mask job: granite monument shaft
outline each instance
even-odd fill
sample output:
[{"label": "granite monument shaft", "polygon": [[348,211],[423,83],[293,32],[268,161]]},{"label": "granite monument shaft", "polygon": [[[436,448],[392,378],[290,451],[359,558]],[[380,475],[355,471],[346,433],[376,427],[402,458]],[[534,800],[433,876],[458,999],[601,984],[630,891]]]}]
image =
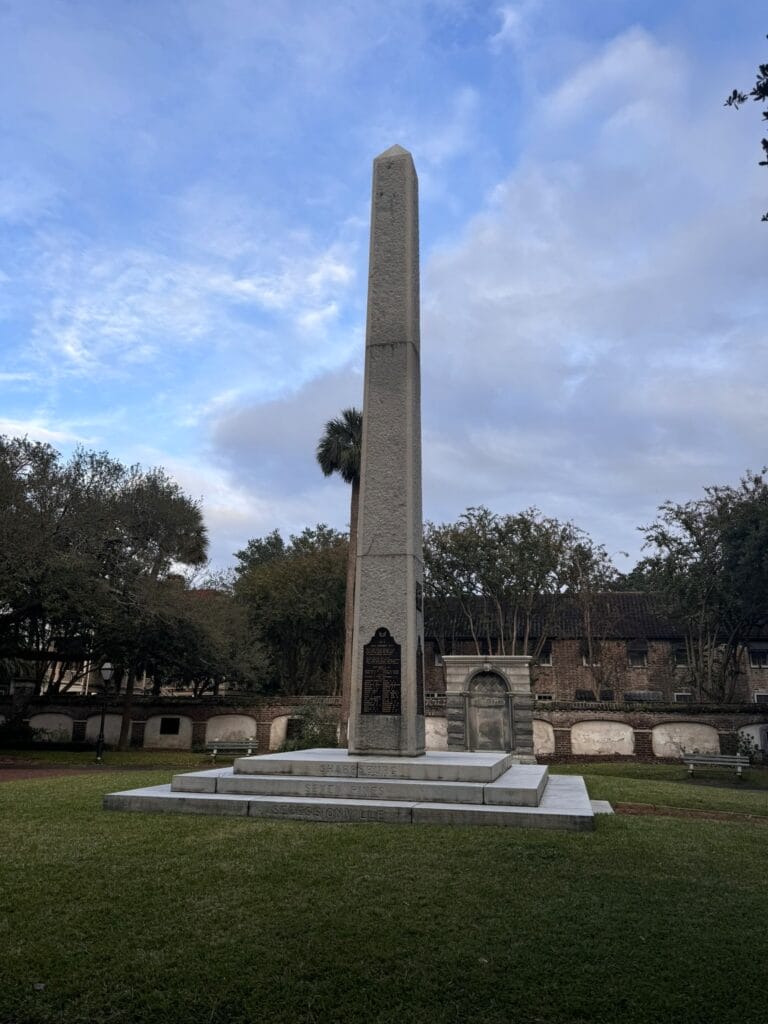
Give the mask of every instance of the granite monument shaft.
[{"label": "granite monument shaft", "polygon": [[349,753],[418,756],[425,751],[423,672],[423,575],[421,473],[419,281],[418,182],[411,154],[395,145],[374,159],[365,366],[361,473],[353,647],[353,675],[349,729]]}]

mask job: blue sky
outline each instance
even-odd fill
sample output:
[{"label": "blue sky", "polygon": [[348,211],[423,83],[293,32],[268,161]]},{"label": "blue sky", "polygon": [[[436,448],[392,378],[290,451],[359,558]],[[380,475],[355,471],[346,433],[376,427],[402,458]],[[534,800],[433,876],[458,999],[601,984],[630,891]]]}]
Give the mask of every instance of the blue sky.
[{"label": "blue sky", "polygon": [[757,104],[735,112],[721,106],[732,87],[750,88],[757,63],[766,61],[768,25],[753,1],[437,0],[321,0],[1,0],[0,16],[0,432],[47,440],[66,453],[78,442],[145,465],[163,465],[204,506],[215,566],[227,566],[243,542],[278,527],[287,534],[319,521],[346,528],[348,489],[321,476],[313,452],[325,421],[361,398],[371,160],[395,142],[412,150],[421,182],[424,511],[434,521],[454,519],[470,504],[510,513],[534,504],[548,514],[576,521],[629,567],[639,552],[638,525],[649,521],[662,500],[696,497],[705,484],[730,482],[768,462],[766,243],[767,174],[757,166],[761,125]]}]

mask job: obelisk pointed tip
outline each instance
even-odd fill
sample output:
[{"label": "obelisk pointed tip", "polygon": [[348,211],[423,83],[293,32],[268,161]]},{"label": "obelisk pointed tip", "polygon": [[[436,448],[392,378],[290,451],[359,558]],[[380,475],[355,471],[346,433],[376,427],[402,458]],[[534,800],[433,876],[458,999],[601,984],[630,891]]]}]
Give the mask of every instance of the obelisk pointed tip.
[{"label": "obelisk pointed tip", "polygon": [[395,144],[380,154],[374,159],[378,160],[388,158],[403,156],[411,157],[411,153],[398,144]]}]

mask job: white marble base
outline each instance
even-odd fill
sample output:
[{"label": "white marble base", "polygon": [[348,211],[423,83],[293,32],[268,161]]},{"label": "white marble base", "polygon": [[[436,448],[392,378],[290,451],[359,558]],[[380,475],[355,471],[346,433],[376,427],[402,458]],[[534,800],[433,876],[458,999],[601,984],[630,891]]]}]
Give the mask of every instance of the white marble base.
[{"label": "white marble base", "polygon": [[482,824],[586,830],[594,828],[594,812],[581,776],[550,776],[546,766],[513,763],[512,755],[499,752],[477,754],[434,752],[419,758],[376,758],[347,755],[346,750],[313,750],[238,759],[233,767],[176,775],[171,784],[110,794],[104,798],[104,809],[115,810],[215,814],[341,822],[378,822],[424,824]]},{"label": "white marble base", "polygon": [[514,755],[503,752],[480,753],[431,751],[417,757],[348,754],[345,749],[315,748],[307,750],[238,758],[233,765],[236,774],[287,775],[334,777],[474,782],[483,783],[495,781],[513,762]]}]

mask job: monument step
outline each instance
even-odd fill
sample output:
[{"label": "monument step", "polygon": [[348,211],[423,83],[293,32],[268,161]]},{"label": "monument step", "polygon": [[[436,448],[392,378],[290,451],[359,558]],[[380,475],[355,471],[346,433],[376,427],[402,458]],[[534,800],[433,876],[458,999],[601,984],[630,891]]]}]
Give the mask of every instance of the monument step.
[{"label": "monument step", "polygon": [[238,758],[233,765],[236,775],[283,775],[383,779],[400,779],[432,781],[488,783],[494,781],[514,763],[514,755],[503,751],[475,752],[430,751],[418,757],[363,755],[352,755],[342,748],[315,748],[306,750]]},{"label": "monument step", "polygon": [[513,765],[492,783],[464,783],[430,780],[329,777],[282,775],[240,774],[228,768],[176,775],[170,786],[173,792],[194,793],[215,793],[221,795],[290,796],[332,799],[344,799],[537,806],[547,784],[548,767],[536,765]]},{"label": "monument step", "polygon": [[213,792],[193,793],[172,790],[170,785],[150,787],[110,794],[104,797],[104,808],[110,810],[228,815],[256,818],[281,818],[333,822],[366,822],[410,824],[491,825],[587,831],[594,828],[594,815],[583,779],[577,776],[552,776],[537,807],[453,803],[449,802],[369,800],[227,794]]}]

